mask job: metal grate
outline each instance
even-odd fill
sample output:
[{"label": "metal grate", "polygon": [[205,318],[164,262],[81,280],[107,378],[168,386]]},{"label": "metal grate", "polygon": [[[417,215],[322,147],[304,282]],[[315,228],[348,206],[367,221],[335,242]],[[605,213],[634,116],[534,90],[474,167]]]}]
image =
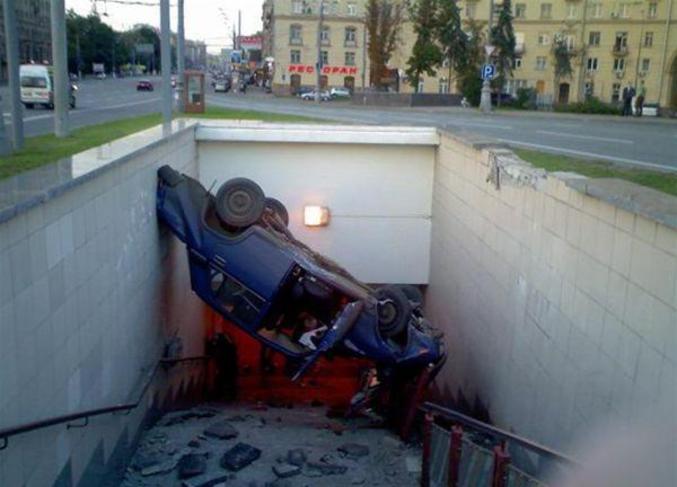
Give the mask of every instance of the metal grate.
[{"label": "metal grate", "polygon": [[464,437],[461,457],[458,487],[470,487],[487,486],[491,485],[491,480],[493,464],[493,453],[488,449],[481,447]]},{"label": "metal grate", "polygon": [[533,477],[529,475],[523,471],[517,468],[512,465],[508,466],[508,472],[507,487],[547,487],[547,484],[544,483]]},{"label": "metal grate", "polygon": [[433,423],[431,431],[431,446],[430,471],[430,487],[446,487],[448,484],[449,450],[450,446],[450,435],[449,431],[434,424]]}]

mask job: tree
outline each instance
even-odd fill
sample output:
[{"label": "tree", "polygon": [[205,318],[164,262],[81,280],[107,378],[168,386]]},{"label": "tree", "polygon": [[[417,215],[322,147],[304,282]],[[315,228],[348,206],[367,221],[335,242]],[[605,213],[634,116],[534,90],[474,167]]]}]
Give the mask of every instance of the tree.
[{"label": "tree", "polygon": [[479,75],[484,54],[484,36],[483,34],[484,24],[470,19],[467,24],[467,39],[465,57],[462,61],[458,69],[458,75],[460,79],[460,88],[461,92],[474,107],[480,103],[482,83]]},{"label": "tree", "polygon": [[367,47],[370,65],[370,85],[383,90],[387,84],[383,82],[386,72],[386,67],[399,42],[399,34],[403,18],[403,10],[401,4],[396,0],[369,0],[367,6],[365,20],[368,38],[368,43]]},{"label": "tree", "polygon": [[572,52],[569,47],[563,34],[557,34],[554,39],[553,50],[554,64],[553,62],[554,72],[554,89],[556,94],[559,93],[557,89],[562,78],[568,78],[572,76],[573,70],[571,62]]},{"label": "tree", "polygon": [[[499,94],[501,93],[507,76],[512,75],[512,70],[515,58],[515,48],[516,42],[512,23],[513,19],[512,13],[511,0],[503,0],[503,4],[499,7],[498,18],[496,24],[491,30],[491,39],[492,43],[495,47],[494,55],[496,59],[497,76],[495,83],[499,89]],[[498,98],[500,104],[500,95]]]},{"label": "tree", "polygon": [[452,69],[458,74],[466,61],[468,38],[462,28],[460,10],[456,0],[447,0],[439,2],[437,16],[436,36],[441,48],[443,59],[447,61],[448,65],[448,91],[451,92]]},{"label": "tree", "polygon": [[442,61],[443,55],[436,41],[437,31],[438,26],[435,18],[437,12],[438,0],[419,0],[411,7],[411,14],[413,21],[413,28],[416,35],[416,41],[413,47],[411,56],[407,62],[408,66],[406,72],[409,78],[409,83],[418,91],[421,75],[425,73],[429,76],[434,76],[437,68]]}]

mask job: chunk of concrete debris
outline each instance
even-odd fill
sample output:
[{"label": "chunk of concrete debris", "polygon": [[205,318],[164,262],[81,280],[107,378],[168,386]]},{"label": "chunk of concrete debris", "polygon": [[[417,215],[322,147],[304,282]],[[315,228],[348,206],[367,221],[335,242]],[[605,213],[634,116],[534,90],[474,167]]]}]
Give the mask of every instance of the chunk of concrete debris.
[{"label": "chunk of concrete debris", "polygon": [[192,448],[198,448],[202,445],[201,444],[197,439],[193,439],[189,441],[188,446]]},{"label": "chunk of concrete debris", "polygon": [[366,476],[365,476],[361,474],[356,474],[358,475],[353,476],[351,480],[351,484],[354,485],[362,485],[366,483]]},{"label": "chunk of concrete debris", "polygon": [[303,466],[307,459],[306,453],[303,449],[297,448],[299,449],[292,449],[287,452],[286,462],[290,464],[296,466]]},{"label": "chunk of concrete debris", "polygon": [[294,476],[300,474],[301,470],[301,466],[286,464],[279,464],[272,467],[273,472],[280,478],[286,478]]},{"label": "chunk of concrete debris", "polygon": [[348,443],[342,445],[338,447],[338,451],[347,457],[353,459],[364,457],[369,455],[370,451],[368,446],[360,444],[354,443]]},{"label": "chunk of concrete debris", "polygon": [[159,452],[155,451],[139,450],[135,455],[131,465],[132,468],[138,471],[142,470],[160,463],[162,459]]},{"label": "chunk of concrete debris", "polygon": [[421,473],[422,468],[421,463],[421,459],[418,457],[410,456],[405,457],[405,462],[406,468],[409,473]]},{"label": "chunk of concrete debris", "polygon": [[226,421],[221,421],[213,424],[204,430],[204,435],[210,437],[226,440],[235,438],[240,434],[231,424]]},{"label": "chunk of concrete debris", "polygon": [[170,459],[170,460],[147,467],[141,470],[141,476],[150,476],[169,472],[175,469],[177,465],[178,461],[174,459]]},{"label": "chunk of concrete debris", "polygon": [[185,479],[197,476],[203,474],[206,469],[206,456],[204,455],[192,453],[184,456],[178,461],[178,475],[180,479]]},{"label": "chunk of concrete debris", "polygon": [[199,477],[196,477],[182,482],[182,487],[216,487],[227,482],[232,479],[233,475],[229,474],[223,475],[224,474],[213,475],[215,474],[210,474]]},{"label": "chunk of concrete debris", "polygon": [[238,471],[255,461],[261,456],[261,450],[245,443],[239,443],[224,454],[221,460],[221,466],[226,469],[232,471]]},{"label": "chunk of concrete debris", "polygon": [[276,480],[268,482],[265,483],[265,487],[292,487],[293,484],[289,480],[280,478],[276,479]]},{"label": "chunk of concrete debris", "polygon": [[314,462],[310,462],[306,464],[307,472],[311,474],[310,476],[317,476],[312,474],[318,473],[322,476],[333,475],[344,475],[347,471],[347,466],[335,464],[321,463]]}]

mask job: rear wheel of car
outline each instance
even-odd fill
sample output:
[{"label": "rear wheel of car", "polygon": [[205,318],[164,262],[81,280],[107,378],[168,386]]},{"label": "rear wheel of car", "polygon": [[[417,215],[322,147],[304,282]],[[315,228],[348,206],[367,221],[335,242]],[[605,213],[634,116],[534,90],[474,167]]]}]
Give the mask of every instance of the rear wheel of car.
[{"label": "rear wheel of car", "polygon": [[288,212],[284,204],[275,198],[267,197],[265,200],[265,207],[273,212],[274,215],[287,227],[289,223],[289,217]]},{"label": "rear wheel of car", "polygon": [[410,318],[412,309],[411,305],[407,297],[401,289],[395,286],[385,286],[376,290],[376,296],[379,302],[377,307],[379,324],[379,330],[384,337],[391,338],[396,336],[403,332],[406,328]]},{"label": "rear wheel of car", "polygon": [[217,214],[222,223],[233,227],[240,228],[246,227],[251,225],[258,221],[264,211],[266,199],[263,191],[255,182],[245,178],[235,178],[224,183],[220,188],[216,196],[216,200],[215,205]]}]

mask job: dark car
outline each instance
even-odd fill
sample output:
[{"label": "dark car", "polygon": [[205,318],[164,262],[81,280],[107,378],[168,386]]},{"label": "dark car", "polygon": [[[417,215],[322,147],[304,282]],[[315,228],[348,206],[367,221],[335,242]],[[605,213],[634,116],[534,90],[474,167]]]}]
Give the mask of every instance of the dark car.
[{"label": "dark car", "polygon": [[137,91],[153,91],[154,89],[153,84],[148,80],[139,80],[136,86]]},{"label": "dark car", "polygon": [[416,287],[388,285],[375,289],[360,282],[331,260],[313,251],[295,238],[287,228],[288,218],[287,210],[278,200],[266,197],[258,184],[244,178],[231,179],[222,185],[215,197],[196,180],[165,166],[158,170],[157,215],[187,247],[192,288],[200,298],[216,311],[267,346],[285,355],[294,367],[294,379],[298,378],[324,353],[373,359],[381,381],[399,371],[406,371],[407,377],[413,377],[423,370],[438,370],[445,357],[443,337],[422,315],[420,293]]},{"label": "dark car", "polygon": [[[500,93],[500,105],[508,105],[512,104],[516,102],[516,98],[508,93]],[[491,95],[491,99],[492,105],[497,105],[499,98],[499,94],[494,92]]]}]

